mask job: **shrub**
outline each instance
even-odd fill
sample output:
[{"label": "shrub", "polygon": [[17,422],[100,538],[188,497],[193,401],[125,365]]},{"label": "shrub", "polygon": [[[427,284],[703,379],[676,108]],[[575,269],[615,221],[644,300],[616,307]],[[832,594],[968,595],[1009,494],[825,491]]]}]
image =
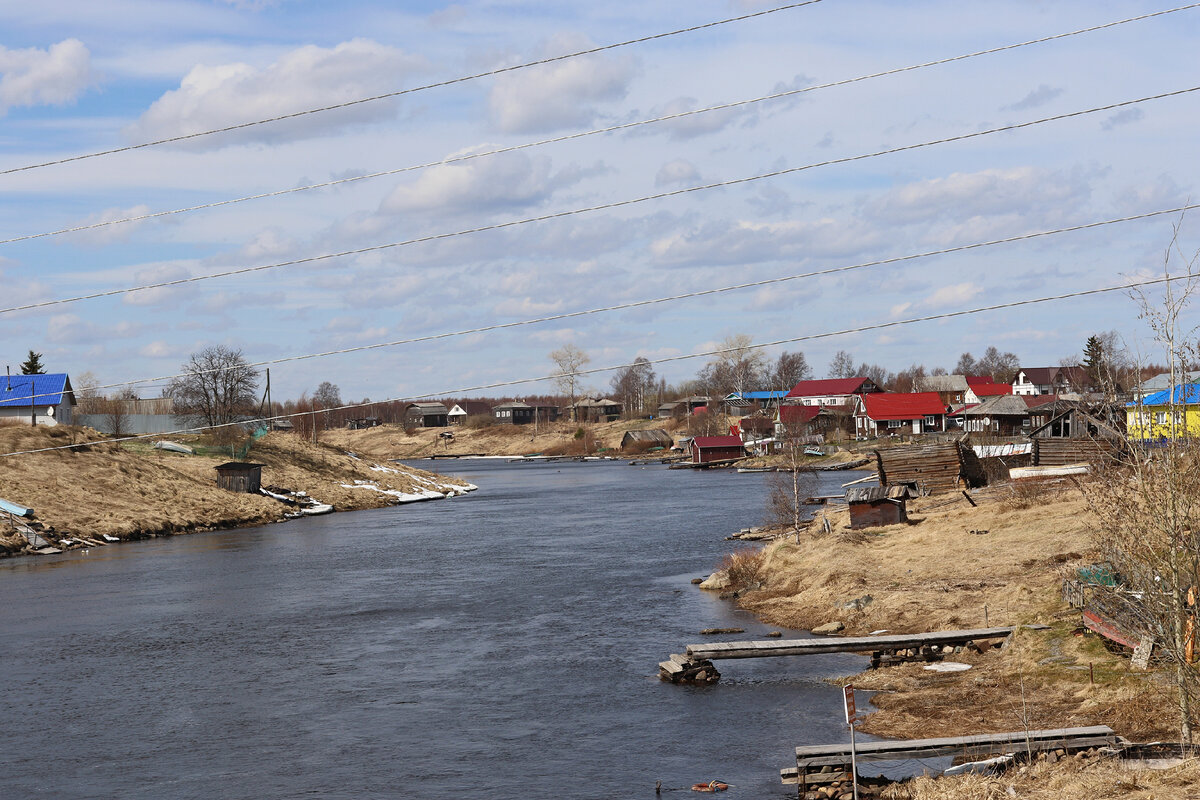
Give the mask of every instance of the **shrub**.
[{"label": "shrub", "polygon": [[765,577],[765,551],[761,549],[746,549],[732,552],[723,558],[718,568],[726,573],[734,590],[760,587]]}]

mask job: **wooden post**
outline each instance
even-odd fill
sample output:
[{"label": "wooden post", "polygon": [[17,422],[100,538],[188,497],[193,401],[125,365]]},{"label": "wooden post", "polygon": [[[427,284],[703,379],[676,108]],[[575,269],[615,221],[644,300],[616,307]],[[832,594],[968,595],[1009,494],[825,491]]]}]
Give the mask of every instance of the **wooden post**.
[{"label": "wooden post", "polygon": [[856,712],[853,684],[847,684],[844,688],[844,703],[846,718],[850,731],[851,772],[853,799],[858,800],[856,754],[855,730]]},{"label": "wooden post", "polygon": [[35,385],[35,378],[31,376],[30,386],[31,398],[31,427],[36,428],[36,398],[37,400]]}]

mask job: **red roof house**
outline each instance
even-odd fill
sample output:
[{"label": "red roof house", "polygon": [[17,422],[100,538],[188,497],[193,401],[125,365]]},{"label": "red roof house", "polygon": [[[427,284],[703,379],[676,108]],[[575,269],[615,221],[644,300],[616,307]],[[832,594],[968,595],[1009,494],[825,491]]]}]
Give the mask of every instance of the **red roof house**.
[{"label": "red roof house", "polygon": [[855,414],[857,436],[863,437],[875,437],[880,435],[919,434],[945,430],[946,407],[942,403],[940,395],[936,392],[916,392],[912,393],[887,393],[867,394],[861,395]]},{"label": "red roof house", "polygon": [[798,382],[786,396],[793,404],[823,406],[828,405],[846,405],[851,403],[854,396],[869,393],[881,392],[880,388],[868,378],[862,377],[812,380]]}]

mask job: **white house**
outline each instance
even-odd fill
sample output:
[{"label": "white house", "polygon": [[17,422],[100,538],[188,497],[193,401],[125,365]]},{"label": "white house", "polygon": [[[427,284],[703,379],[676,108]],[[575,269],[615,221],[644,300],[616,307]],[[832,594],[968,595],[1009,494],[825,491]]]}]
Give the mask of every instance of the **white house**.
[{"label": "white house", "polygon": [[73,409],[76,404],[68,376],[64,373],[57,374],[9,375],[0,378],[0,419],[13,419],[30,424],[53,426],[60,424],[68,425],[73,424]]}]

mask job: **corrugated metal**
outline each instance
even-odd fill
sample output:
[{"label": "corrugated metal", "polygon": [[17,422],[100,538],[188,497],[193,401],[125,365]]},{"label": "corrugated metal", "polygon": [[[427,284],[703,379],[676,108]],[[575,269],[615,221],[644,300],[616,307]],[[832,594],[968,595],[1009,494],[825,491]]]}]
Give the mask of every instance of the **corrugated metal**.
[{"label": "corrugated metal", "polygon": [[[28,407],[32,405],[43,406],[58,405],[62,403],[64,392],[69,392],[68,376],[64,373],[53,373],[36,375],[13,375],[0,377],[0,407]],[[36,398],[30,398],[36,394]]]}]

